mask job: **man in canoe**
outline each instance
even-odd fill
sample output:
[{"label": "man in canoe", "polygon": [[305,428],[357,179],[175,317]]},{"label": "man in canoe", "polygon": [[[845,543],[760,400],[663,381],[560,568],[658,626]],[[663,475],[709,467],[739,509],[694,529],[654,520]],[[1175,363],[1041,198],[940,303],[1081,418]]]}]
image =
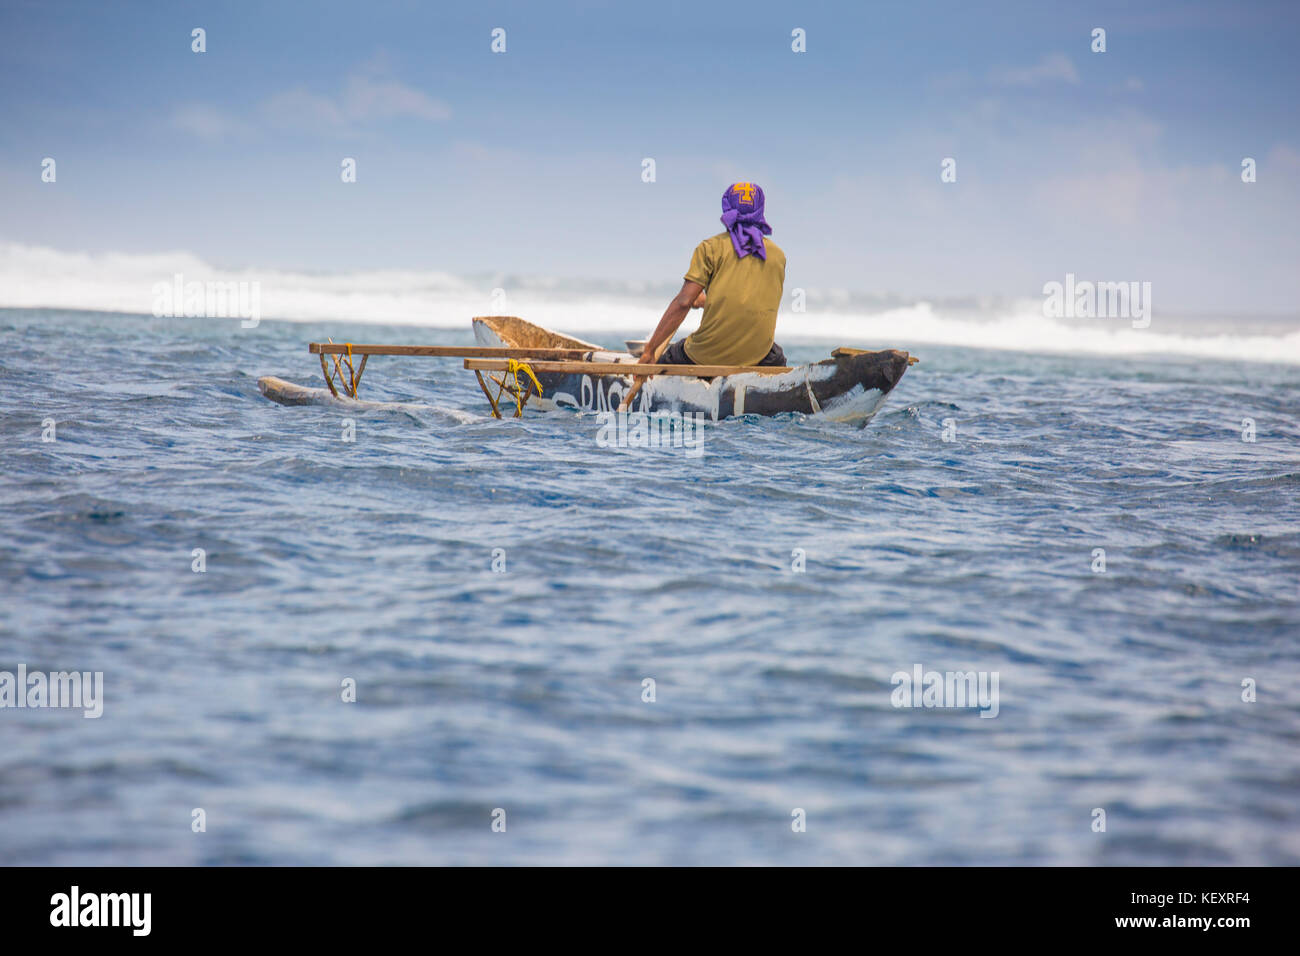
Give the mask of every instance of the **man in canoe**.
[{"label": "man in canoe", "polygon": [[[670,303],[642,352],[639,363],[715,365],[786,365],[783,350],[773,342],[777,315],[782,297],[786,262],[785,253],[766,236],[773,231],[764,218],[765,199],[762,189],[753,183],[742,182],[731,185],[723,194],[721,220],[725,231],[704,240],[696,247],[680,291]],[[660,356],[655,354],[671,338],[692,308],[704,308],[699,328],[683,340],[669,344]]]}]

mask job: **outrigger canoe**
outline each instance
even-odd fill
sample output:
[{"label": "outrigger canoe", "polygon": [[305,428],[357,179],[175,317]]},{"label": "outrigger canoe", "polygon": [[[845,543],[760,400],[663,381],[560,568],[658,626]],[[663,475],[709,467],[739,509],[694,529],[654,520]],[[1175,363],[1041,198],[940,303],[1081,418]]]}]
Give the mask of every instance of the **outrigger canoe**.
[{"label": "outrigger canoe", "polygon": [[915,359],[904,351],[836,348],[827,360],[794,367],[641,365],[630,351],[615,351],[508,316],[473,318],[476,346],[418,346],[311,343],[308,350],[319,357],[327,388],[309,388],[269,376],[259,379],[259,388],[266,397],[283,405],[319,404],[355,408],[395,407],[384,403],[362,402],[356,395],[369,357],[376,355],[462,357],[466,369],[474,371],[495,416],[500,417],[503,408],[519,417],[526,406],[543,410],[566,408],[592,412],[616,411],[631,402],[626,410],[650,413],[702,414],[713,420],[748,414],[770,416],[793,412],[864,427]]}]

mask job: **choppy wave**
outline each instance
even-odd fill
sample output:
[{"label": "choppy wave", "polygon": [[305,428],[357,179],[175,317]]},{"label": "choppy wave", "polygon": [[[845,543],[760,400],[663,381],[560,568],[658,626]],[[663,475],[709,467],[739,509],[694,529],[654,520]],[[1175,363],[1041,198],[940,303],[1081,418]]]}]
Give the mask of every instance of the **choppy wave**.
[{"label": "choppy wave", "polygon": [[[380,270],[334,273],[217,268],[188,252],[86,254],[0,242],[0,307],[55,308],[148,314],[154,310],[154,287],[180,274],[186,281],[259,283],[261,317],[297,321],[340,321],[461,329],[472,315],[517,314],[552,328],[576,333],[651,328],[675,287],[669,283],[590,281],[499,275],[464,277],[434,270]],[[1037,301],[1003,301],[956,308],[934,300],[887,304],[885,299],[845,295],[810,295],[807,312],[783,312],[779,328],[782,339],[814,338],[909,348],[917,344],[938,344],[1023,352],[1113,355],[1161,354],[1300,365],[1300,322],[1284,321],[1252,326],[1229,320],[1210,327],[1155,315],[1149,328],[1134,330],[1126,320],[1067,322],[1045,318]]]}]

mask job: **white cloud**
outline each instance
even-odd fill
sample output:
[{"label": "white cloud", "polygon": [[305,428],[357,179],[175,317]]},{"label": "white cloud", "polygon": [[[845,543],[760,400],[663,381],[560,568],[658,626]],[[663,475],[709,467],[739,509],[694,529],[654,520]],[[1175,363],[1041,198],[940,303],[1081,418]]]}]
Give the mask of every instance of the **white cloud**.
[{"label": "white cloud", "polygon": [[450,118],[450,108],[443,102],[432,98],[420,91],[404,85],[395,80],[363,75],[353,75],[348,80],[344,100],[343,112],[351,120],[408,116],[413,118],[431,121],[442,121]]},{"label": "white cloud", "polygon": [[338,132],[348,132],[367,122],[404,118],[436,122],[450,118],[451,110],[447,104],[399,81],[382,66],[368,65],[349,75],[338,95],[330,96],[300,87],[275,94],[262,103],[260,110],[267,122],[273,125]]},{"label": "white cloud", "polygon": [[384,61],[380,58],[349,74],[338,93],[332,95],[300,86],[269,95],[256,109],[256,122],[249,122],[207,104],[187,104],[174,111],[171,120],[173,127],[211,143],[249,134],[257,128],[273,131],[287,128],[339,134],[352,132],[364,124],[404,118],[433,122],[448,120],[451,115],[450,107],[444,102],[401,82],[392,75]]},{"label": "white cloud", "polygon": [[1006,86],[1033,87],[1052,82],[1064,82],[1076,86],[1080,81],[1080,77],[1071,59],[1063,53],[1053,53],[1044,56],[1038,63],[1028,67],[1005,67],[994,70],[989,77],[996,84]]},{"label": "white cloud", "polygon": [[251,127],[240,118],[232,116],[206,104],[187,104],[176,109],[172,114],[171,121],[173,127],[209,142],[217,142],[246,135],[251,131]]},{"label": "white cloud", "polygon": [[347,124],[347,119],[340,105],[326,96],[313,93],[303,86],[273,94],[261,104],[259,111],[268,125],[278,128],[286,127],[342,130]]},{"label": "white cloud", "polygon": [[1300,171],[1300,151],[1287,144],[1277,144],[1266,155],[1266,165],[1273,166],[1286,170],[1292,174]]}]

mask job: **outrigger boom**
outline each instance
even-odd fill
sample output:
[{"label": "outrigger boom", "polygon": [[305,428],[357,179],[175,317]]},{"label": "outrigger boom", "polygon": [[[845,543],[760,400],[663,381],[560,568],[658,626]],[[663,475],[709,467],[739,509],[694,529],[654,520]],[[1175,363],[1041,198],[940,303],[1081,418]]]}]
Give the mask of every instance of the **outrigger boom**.
[{"label": "outrigger boom", "polygon": [[[594,350],[573,348],[538,348],[459,346],[425,346],[336,343],[331,340],[325,343],[309,342],[308,353],[319,355],[323,376],[332,395],[338,399],[340,387],[347,397],[356,399],[362,374],[371,355],[402,356],[484,358],[490,357],[500,362],[500,369],[516,373],[519,359],[540,358],[555,360],[589,358]],[[479,381],[492,406],[494,415],[499,418],[498,401],[502,393],[494,401],[476,368]],[[351,357],[361,355],[361,364],[354,369]],[[521,415],[526,397],[518,402],[517,418]],[[326,355],[333,357],[333,373],[326,361]],[[507,385],[493,377],[504,390]]]},{"label": "outrigger boom", "polygon": [[511,358],[543,357],[553,359],[581,359],[595,351],[591,349],[563,348],[533,348],[466,346],[420,346],[331,343],[309,343],[310,354],[333,355],[378,355],[452,357],[488,357]]},{"label": "outrigger boom", "polygon": [[[743,373],[771,375],[789,372],[792,368],[784,366],[716,366],[587,361],[556,361],[542,360],[529,363],[536,372],[573,373],[596,375],[671,375],[701,378],[708,378]],[[493,358],[465,358],[464,367],[470,370],[504,370],[508,362]]]},{"label": "outrigger boom", "polygon": [[[333,395],[339,397],[339,387],[348,398],[355,399],[363,371],[370,355],[464,358],[464,369],[474,371],[496,417],[501,418],[498,405],[503,392],[511,392],[517,401],[516,417],[520,417],[534,384],[541,394],[541,385],[532,373],[550,373],[649,377],[662,374],[700,378],[710,378],[741,373],[772,375],[792,371],[787,366],[683,365],[629,362],[595,361],[596,349],[537,347],[429,346],[336,343],[309,343],[309,353],[319,355],[326,383]],[[505,372],[514,377],[513,384],[490,376],[502,389],[494,399],[486,387],[481,372]],[[520,393],[520,372],[530,379]],[[333,373],[325,360],[327,355],[333,357]],[[360,355],[361,363],[355,369],[351,359]]]}]

